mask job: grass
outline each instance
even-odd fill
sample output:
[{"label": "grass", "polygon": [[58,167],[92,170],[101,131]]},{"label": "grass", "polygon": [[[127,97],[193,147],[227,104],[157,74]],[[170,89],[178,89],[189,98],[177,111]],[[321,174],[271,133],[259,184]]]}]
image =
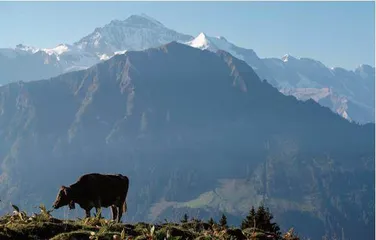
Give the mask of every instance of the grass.
[{"label": "grass", "polygon": [[44,239],[59,240],[82,240],[86,239],[107,240],[180,240],[192,239],[203,240],[258,239],[266,239],[270,240],[279,239],[275,237],[269,238],[265,236],[272,235],[257,229],[248,229],[242,230],[235,228],[221,228],[215,224],[211,225],[200,220],[194,220],[184,223],[167,223],[155,225],[145,223],[127,224],[119,223],[99,217],[99,216],[82,219],[72,220],[60,220],[52,217],[50,213],[41,204],[40,209],[40,213],[29,216],[25,212],[21,211],[15,206],[13,214],[8,214],[0,218],[0,239],[4,240],[17,239],[29,239],[40,240]]}]

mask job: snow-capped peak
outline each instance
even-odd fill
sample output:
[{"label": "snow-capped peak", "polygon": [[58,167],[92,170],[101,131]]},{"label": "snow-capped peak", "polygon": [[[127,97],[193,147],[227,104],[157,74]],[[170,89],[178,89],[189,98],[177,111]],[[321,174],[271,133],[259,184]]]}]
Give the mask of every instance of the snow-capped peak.
[{"label": "snow-capped peak", "polygon": [[18,50],[24,51],[26,52],[33,53],[33,54],[39,51],[40,49],[34,47],[28,46],[26,46],[22,44],[18,44],[15,49]]},{"label": "snow-capped peak", "polygon": [[[116,20],[118,19],[113,20],[109,23],[104,26],[106,28],[115,28],[123,26],[134,26],[150,28],[157,27],[164,27],[164,25],[160,22],[153,18],[145,14],[142,14],[138,15],[132,15],[127,18],[124,20]],[[96,28],[95,31],[97,31],[101,29],[102,28]]]},{"label": "snow-capped peak", "polygon": [[288,61],[290,57],[290,55],[288,54],[286,54],[280,59],[284,62],[288,62]]},{"label": "snow-capped peak", "polygon": [[121,24],[131,26],[135,26],[149,28],[155,28],[155,27],[159,28],[163,28],[165,27],[162,23],[151,17],[143,13],[142,14],[136,15],[132,15],[123,21],[115,20],[117,21],[113,21],[110,23],[117,24]]},{"label": "snow-capped peak", "polygon": [[[192,47],[215,52],[219,50],[222,50],[227,52],[239,59],[244,60],[244,56],[239,52],[241,52],[246,49],[244,49],[240,48],[229,42],[228,42],[226,38],[222,36],[212,37],[209,36],[203,32],[201,32],[196,38],[191,41],[185,43],[188,45]],[[251,51],[254,53],[252,50],[247,50],[249,55],[249,51]]]},{"label": "snow-capped peak", "polygon": [[150,21],[150,22],[154,22],[153,23],[162,27],[164,27],[164,25],[162,23],[155,19],[143,13],[142,12],[139,16],[144,18]]},{"label": "snow-capped peak", "polygon": [[167,28],[160,22],[144,14],[140,15],[132,15],[123,21],[119,20],[114,20],[102,27],[94,29],[94,32],[83,38],[74,44],[79,49],[97,54],[105,54],[109,56],[114,54],[115,51],[134,50],[141,50],[152,47],[156,47],[172,41],[183,41],[185,42],[193,38],[185,34],[181,34],[173,30]]},{"label": "snow-capped peak", "polygon": [[203,32],[201,32],[197,37],[197,38],[206,39],[207,35]]},{"label": "snow-capped peak", "polygon": [[201,32],[196,38],[191,41],[187,42],[186,44],[196,48],[205,49],[212,51],[216,51],[220,49],[226,51],[231,52],[234,45],[228,42],[225,38],[221,36],[213,37],[208,36],[205,32]]},{"label": "snow-capped peak", "polygon": [[[281,59],[282,61],[286,63],[286,62],[291,61],[298,60],[302,58],[298,58],[293,56],[289,54],[285,54]],[[310,59],[305,59],[308,60]]]},{"label": "snow-capped peak", "polygon": [[60,44],[54,48],[48,49],[43,49],[47,54],[51,55],[53,54],[60,55],[64,53],[72,50],[72,46],[70,46],[66,44]]},{"label": "snow-capped peak", "polygon": [[196,38],[189,42],[188,41],[188,45],[189,45],[195,48],[206,49],[210,47],[214,47],[216,48],[214,44],[211,44],[209,39],[204,32],[201,32]]}]

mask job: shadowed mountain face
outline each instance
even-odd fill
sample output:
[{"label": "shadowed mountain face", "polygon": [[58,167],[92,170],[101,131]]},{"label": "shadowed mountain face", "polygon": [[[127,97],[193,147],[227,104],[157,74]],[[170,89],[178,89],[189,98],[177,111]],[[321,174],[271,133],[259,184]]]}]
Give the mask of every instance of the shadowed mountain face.
[{"label": "shadowed mountain face", "polygon": [[293,226],[303,234],[317,239],[326,233],[353,239],[372,239],[374,226],[374,124],[358,125],[351,123],[311,100],[303,102],[282,94],[265,81],[261,81],[250,66],[222,51],[211,53],[173,42],[162,47],[116,56],[87,70],[72,72],[49,80],[9,84],[0,88],[0,193],[2,197],[2,209],[7,211],[9,200],[32,212],[34,206],[42,202],[51,205],[59,187],[73,183],[79,175],[90,172],[112,172],[126,174],[130,179],[127,220],[154,220],[180,218],[183,211],[207,217],[226,212],[235,223],[248,212],[251,205],[265,204],[269,206],[282,226]]}]

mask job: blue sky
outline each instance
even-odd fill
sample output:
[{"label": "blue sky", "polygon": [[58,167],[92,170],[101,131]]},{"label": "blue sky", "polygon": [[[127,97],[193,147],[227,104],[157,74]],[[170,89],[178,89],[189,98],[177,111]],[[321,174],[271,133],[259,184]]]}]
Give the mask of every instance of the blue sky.
[{"label": "blue sky", "polygon": [[299,57],[310,57],[321,61],[328,66],[338,66],[352,69],[363,63],[375,66],[375,11],[374,2],[0,2],[0,47],[13,47],[19,43],[40,47],[53,47],[60,43],[73,43],[93,31],[96,27],[100,27],[115,19],[123,20],[130,15],[144,13],[155,18],[168,27],[180,32],[197,36],[201,31],[213,36],[220,35],[239,46],[254,49],[260,57],[281,57],[287,53]]}]

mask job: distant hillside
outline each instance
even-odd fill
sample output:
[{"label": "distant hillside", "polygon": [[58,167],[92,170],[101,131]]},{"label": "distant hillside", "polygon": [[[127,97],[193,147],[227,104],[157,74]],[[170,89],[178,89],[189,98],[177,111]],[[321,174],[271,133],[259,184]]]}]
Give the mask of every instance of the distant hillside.
[{"label": "distant hillside", "polygon": [[0,189],[2,209],[7,211],[9,201],[28,211],[41,202],[53,202],[59,186],[72,184],[79,175],[90,172],[108,172],[121,173],[130,177],[128,208],[129,221],[138,221],[172,219],[184,212],[200,217],[218,216],[223,212],[233,217],[233,223],[237,224],[251,205],[265,204],[270,207],[283,230],[294,226],[302,235],[317,239],[326,234],[345,235],[346,239],[374,239],[374,124],[360,125],[351,123],[311,100],[302,103],[291,96],[285,96],[265,81],[261,81],[250,66],[223,51],[215,53],[173,42],[164,46],[143,51],[130,51],[82,71],[68,73],[51,79],[26,83],[13,83],[0,87]]},{"label": "distant hillside", "polygon": [[[285,94],[294,96],[301,100],[313,99],[321,105],[329,108],[334,112],[351,121],[362,123],[374,122],[375,116],[375,106],[374,102],[375,98],[375,68],[368,65],[361,65],[354,70],[347,70],[339,67],[331,68],[326,66],[319,61],[308,58],[296,58],[287,54],[281,58],[261,58],[251,49],[242,48],[230,42],[225,37],[211,37],[201,32],[196,38],[186,43],[192,47],[215,52],[218,50],[223,50],[228,52],[233,56],[246,62],[259,75],[261,79],[265,79],[276,88]],[[322,96],[322,91],[331,90],[327,92],[326,96]],[[314,90],[317,94],[312,94]]]}]

